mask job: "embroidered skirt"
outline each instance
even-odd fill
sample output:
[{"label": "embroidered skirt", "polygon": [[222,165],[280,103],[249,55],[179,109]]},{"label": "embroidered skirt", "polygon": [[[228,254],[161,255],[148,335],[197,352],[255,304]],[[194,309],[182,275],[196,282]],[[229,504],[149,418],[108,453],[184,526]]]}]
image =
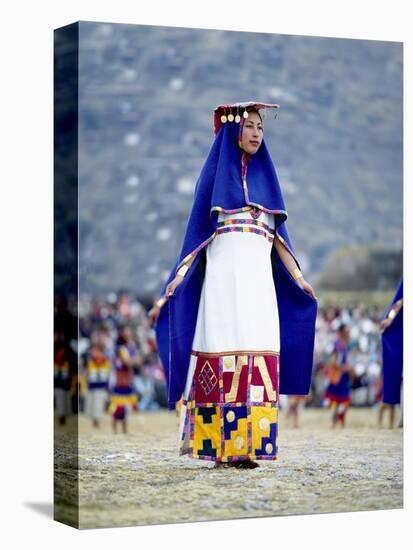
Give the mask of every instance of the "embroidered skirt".
[{"label": "embroidered skirt", "polygon": [[348,373],[343,373],[337,383],[330,383],[327,388],[325,394],[325,400],[329,402],[329,404],[339,404],[343,403],[350,404],[350,379]]},{"label": "embroidered skirt", "polygon": [[227,461],[251,459],[275,459],[277,454],[277,435],[279,356],[274,354],[262,355],[251,353],[244,355],[212,355],[200,353],[191,355],[190,374],[191,381],[187,395],[183,397],[181,410],[182,434],[180,453],[187,454],[193,458]]},{"label": "embroidered skirt", "polygon": [[207,260],[186,386],[180,409],[179,452],[193,458],[226,461],[254,459],[277,459],[277,439],[280,339],[277,301],[271,266],[271,248],[274,236],[274,217],[263,212],[257,217],[252,218],[247,211],[233,214],[220,213],[217,234],[207,247]]},{"label": "embroidered skirt", "polygon": [[132,386],[115,386],[111,392],[111,396],[109,410],[115,420],[125,420],[131,411],[136,411],[138,399],[137,395]]}]

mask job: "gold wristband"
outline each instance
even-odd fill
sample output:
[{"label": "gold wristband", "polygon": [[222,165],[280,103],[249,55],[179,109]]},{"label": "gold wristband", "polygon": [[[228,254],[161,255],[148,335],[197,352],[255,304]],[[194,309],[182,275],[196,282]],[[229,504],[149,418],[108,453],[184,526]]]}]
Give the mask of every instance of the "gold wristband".
[{"label": "gold wristband", "polygon": [[303,276],[299,268],[295,268],[291,273],[291,274],[295,280]]},{"label": "gold wristband", "polygon": [[391,321],[392,320],[395,318],[396,314],[395,310],[393,309],[391,309],[388,315],[388,317]]},{"label": "gold wristband", "polygon": [[167,299],[165,296],[156,301],[156,306],[158,306],[160,308],[166,303]]},{"label": "gold wristband", "polygon": [[181,266],[177,272],[177,274],[183,276],[184,278],[186,274],[189,269],[188,265],[185,264]]}]

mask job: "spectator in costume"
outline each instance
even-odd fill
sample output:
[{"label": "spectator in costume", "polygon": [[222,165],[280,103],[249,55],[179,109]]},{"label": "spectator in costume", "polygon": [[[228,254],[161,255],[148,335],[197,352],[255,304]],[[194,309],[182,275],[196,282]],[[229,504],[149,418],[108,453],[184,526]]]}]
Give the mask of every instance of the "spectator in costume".
[{"label": "spectator in costume", "polygon": [[[382,352],[383,356],[382,373],[382,401],[379,411],[379,425],[382,425],[383,417],[385,410],[389,409],[389,427],[394,428],[395,412],[395,406],[401,403],[403,368],[403,280],[401,280],[385,317],[380,324],[380,329],[382,333]],[[402,427],[402,418],[399,426]]]},{"label": "spectator in costume", "polygon": [[65,336],[59,332],[55,332],[54,353],[54,393],[55,407],[59,422],[60,425],[64,425],[68,416],[72,413],[71,398],[71,383],[70,354],[70,350],[65,340]]},{"label": "spectator in costume", "polygon": [[98,428],[102,417],[105,410],[108,398],[108,385],[111,368],[111,363],[104,353],[105,347],[103,342],[98,341],[91,346],[86,362],[86,371],[88,390],[86,399],[87,407],[87,411],[92,420],[94,427]]},{"label": "spectator in costume", "polygon": [[332,424],[333,429],[339,422],[344,428],[347,410],[350,404],[350,394],[352,370],[348,364],[348,346],[350,334],[348,326],[342,323],[337,330],[337,338],[334,344],[333,351],[328,364],[328,377],[330,382],[326,390],[325,397],[326,402],[333,409]]},{"label": "spectator in costume", "polygon": [[119,335],[116,343],[115,352],[115,362],[112,380],[110,411],[112,414],[112,427],[115,434],[117,431],[117,426],[119,422],[122,424],[123,433],[127,433],[127,419],[129,414],[132,410],[136,410],[138,401],[134,386],[134,369],[138,364],[139,361],[136,347],[132,340],[131,330],[129,326],[121,326],[119,329]]}]

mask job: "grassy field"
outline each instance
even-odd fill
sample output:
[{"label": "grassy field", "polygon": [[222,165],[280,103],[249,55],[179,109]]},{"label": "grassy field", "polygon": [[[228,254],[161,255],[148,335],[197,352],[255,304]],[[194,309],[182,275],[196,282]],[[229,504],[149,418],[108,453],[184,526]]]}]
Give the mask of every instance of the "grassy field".
[{"label": "grassy field", "polygon": [[[213,469],[213,463],[189,459],[176,453],[177,419],[174,412],[168,411],[135,414],[130,417],[129,434],[112,434],[108,415],[99,430],[93,429],[88,418],[81,416],[79,420],[79,480],[79,528],[123,526],[269,516],[402,508],[403,502],[402,429],[377,428],[377,410],[350,408],[347,428],[330,429],[328,410],[308,409],[303,411],[299,430],[287,426],[284,410],[280,414],[278,461],[262,461],[256,470]],[[77,476],[69,457],[75,437],[70,422],[56,437],[56,464],[60,473],[56,491],[55,505],[60,512],[76,517],[76,510],[68,505],[68,495]]]}]

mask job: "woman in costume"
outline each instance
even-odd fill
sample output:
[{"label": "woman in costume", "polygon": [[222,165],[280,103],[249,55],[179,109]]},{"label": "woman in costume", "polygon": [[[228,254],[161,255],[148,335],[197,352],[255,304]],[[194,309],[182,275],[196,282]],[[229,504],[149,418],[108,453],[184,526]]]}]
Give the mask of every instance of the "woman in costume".
[{"label": "woman in costume", "polygon": [[302,276],[286,227],[287,214],[275,169],[263,137],[263,122],[260,110],[277,109],[279,105],[248,102],[216,107],[214,114],[215,139],[196,185],[192,210],[188,221],[181,253],[161,292],[161,297],[148,314],[156,325],[157,342],[168,385],[168,400],[171,410],[180,402],[179,452],[193,458],[211,460],[220,465],[254,468],[259,465],[252,459],[276,460],[279,392],[304,395],[308,393],[311,377],[317,304],[313,289]]},{"label": "woman in costume", "polygon": [[[382,401],[379,411],[379,425],[381,426],[385,409],[389,409],[390,416],[389,421],[390,428],[394,427],[395,406],[401,403],[401,393],[403,370],[403,280],[401,280],[385,317],[381,322],[380,327],[382,334],[382,353],[383,357],[382,366],[382,379],[383,389]],[[402,419],[399,426],[402,427]]]}]

